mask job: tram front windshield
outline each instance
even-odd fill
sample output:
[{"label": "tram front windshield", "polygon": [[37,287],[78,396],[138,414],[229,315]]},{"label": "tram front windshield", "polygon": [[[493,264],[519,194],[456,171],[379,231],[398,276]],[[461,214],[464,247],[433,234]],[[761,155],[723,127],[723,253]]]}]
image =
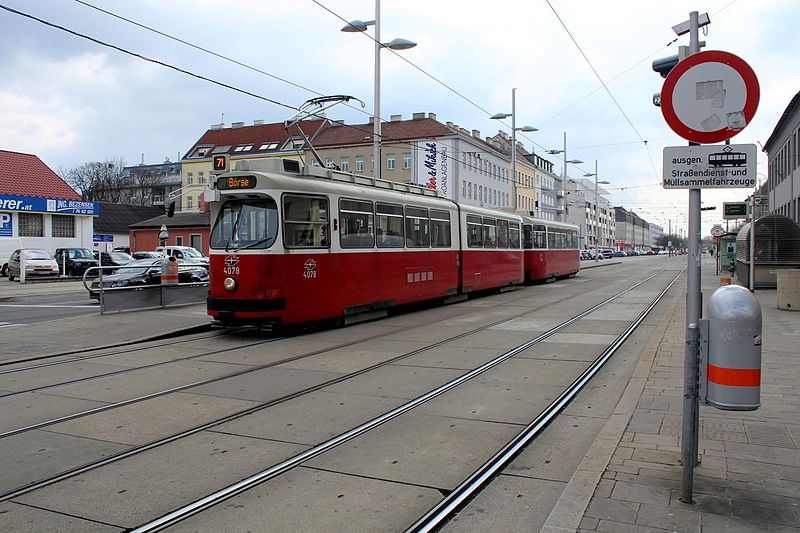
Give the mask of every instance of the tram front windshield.
[{"label": "tram front windshield", "polygon": [[227,251],[251,248],[263,249],[271,247],[277,238],[278,230],[278,214],[276,202],[271,198],[265,198],[256,200],[236,200],[227,202],[220,210],[211,234],[210,247],[214,249],[223,249]]}]

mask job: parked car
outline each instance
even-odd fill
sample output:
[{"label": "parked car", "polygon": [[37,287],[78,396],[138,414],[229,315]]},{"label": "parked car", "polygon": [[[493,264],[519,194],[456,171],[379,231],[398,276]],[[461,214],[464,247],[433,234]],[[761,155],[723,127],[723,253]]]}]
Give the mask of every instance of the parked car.
[{"label": "parked car", "polygon": [[583,260],[590,260],[592,257],[590,253],[586,250],[581,250],[580,253],[580,259]]},{"label": "parked car", "polygon": [[[162,257],[133,261],[121,267],[114,274],[103,277],[103,289],[123,287],[134,287],[160,284]],[[208,270],[201,265],[187,262],[179,259],[178,283],[207,283],[209,279]],[[95,279],[90,286],[90,298],[99,299],[100,289],[99,279]]]},{"label": "parked car", "polygon": [[614,257],[625,257],[627,256],[626,252],[620,250],[615,252],[614,253]]},{"label": "parked car", "polygon": [[173,256],[177,259],[183,259],[189,262],[202,264],[208,267],[209,263],[209,258],[204,255],[193,247],[173,245],[175,246],[160,246],[156,248],[156,251],[168,256]]},{"label": "parked car", "polygon": [[85,248],[58,248],[55,252],[54,256],[61,273],[66,275],[78,277],[83,275],[87,269],[98,265],[97,261],[94,257],[91,251]]},{"label": "parked car", "polygon": [[[129,255],[122,252],[117,252],[114,251],[110,252],[93,252],[96,259],[99,257],[101,262],[101,266],[106,267],[122,266],[133,261],[133,258]],[[103,269],[103,275],[116,273],[116,269]]]},{"label": "parked car", "polygon": [[608,249],[603,249],[605,250],[601,250],[601,254],[604,259],[608,259],[614,257],[614,253],[612,250]]},{"label": "parked car", "polygon": [[166,255],[161,252],[151,251],[140,251],[136,252],[133,252],[131,255],[134,260],[135,260],[164,257]]},{"label": "parked car", "polygon": [[13,252],[9,260],[8,267],[8,276],[11,281],[20,276],[20,260],[24,257],[26,264],[25,276],[57,276],[59,272],[59,268],[53,256],[48,251],[39,249],[18,249]]},{"label": "parked car", "polygon": [[653,251],[652,250],[648,250],[646,253],[646,255],[655,255]]},{"label": "parked car", "polygon": [[130,248],[126,246],[117,246],[119,247],[114,247],[112,251],[118,252],[122,252],[126,254],[131,255]]}]

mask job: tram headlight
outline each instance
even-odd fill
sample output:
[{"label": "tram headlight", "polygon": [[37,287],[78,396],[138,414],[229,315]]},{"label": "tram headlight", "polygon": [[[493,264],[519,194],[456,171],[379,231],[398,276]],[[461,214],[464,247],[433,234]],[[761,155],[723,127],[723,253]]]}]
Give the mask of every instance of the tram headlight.
[{"label": "tram headlight", "polygon": [[230,277],[227,277],[223,282],[223,286],[227,291],[232,292],[236,289],[236,284],[237,286],[236,280]]}]

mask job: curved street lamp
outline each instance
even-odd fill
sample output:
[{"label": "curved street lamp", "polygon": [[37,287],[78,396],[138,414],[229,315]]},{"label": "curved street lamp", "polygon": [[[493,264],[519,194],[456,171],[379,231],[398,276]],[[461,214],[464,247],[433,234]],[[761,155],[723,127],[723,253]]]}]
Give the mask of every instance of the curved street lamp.
[{"label": "curved street lamp", "polygon": [[365,32],[370,25],[375,25],[375,41],[374,80],[373,143],[373,177],[380,178],[381,170],[381,131],[380,108],[380,50],[385,47],[394,50],[405,50],[416,46],[415,42],[399,38],[387,43],[380,43],[380,0],[376,0],[375,13],[375,19],[370,21],[353,20],[340,30],[344,32]]},{"label": "curved street lamp", "polygon": [[511,206],[513,211],[517,211],[517,188],[516,165],[516,131],[531,132],[539,131],[537,127],[525,126],[517,128],[515,125],[515,94],[516,88],[512,88],[512,113],[497,113],[489,118],[499,120],[511,117],[512,121],[511,166],[512,164],[511,173],[512,201]]},{"label": "curved street lamp", "polygon": [[595,223],[595,232],[594,236],[595,240],[595,261],[599,261],[599,252],[598,248],[599,240],[598,236],[599,232],[599,217],[598,194],[598,184],[610,184],[610,181],[598,181],[597,160],[595,160],[595,173],[588,173],[584,174],[584,177],[594,177],[595,185],[595,203],[594,207],[595,217],[594,215]]}]

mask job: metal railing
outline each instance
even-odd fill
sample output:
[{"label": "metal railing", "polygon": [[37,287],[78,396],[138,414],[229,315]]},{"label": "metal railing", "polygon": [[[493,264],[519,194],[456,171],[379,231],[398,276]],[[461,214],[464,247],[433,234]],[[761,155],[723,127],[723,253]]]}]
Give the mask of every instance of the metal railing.
[{"label": "metal railing", "polygon": [[[160,265],[123,265],[114,266],[91,267],[85,271],[82,280],[84,286],[91,295],[95,292],[100,303],[100,314],[195,304],[205,302],[208,291],[208,282],[195,282],[164,285],[159,282],[132,285],[110,286],[104,286],[104,277],[103,272],[113,272],[120,269],[138,269],[144,271],[158,270],[160,279],[161,269]],[[96,271],[98,276],[92,276]],[[97,286],[93,287],[96,281]]]}]

